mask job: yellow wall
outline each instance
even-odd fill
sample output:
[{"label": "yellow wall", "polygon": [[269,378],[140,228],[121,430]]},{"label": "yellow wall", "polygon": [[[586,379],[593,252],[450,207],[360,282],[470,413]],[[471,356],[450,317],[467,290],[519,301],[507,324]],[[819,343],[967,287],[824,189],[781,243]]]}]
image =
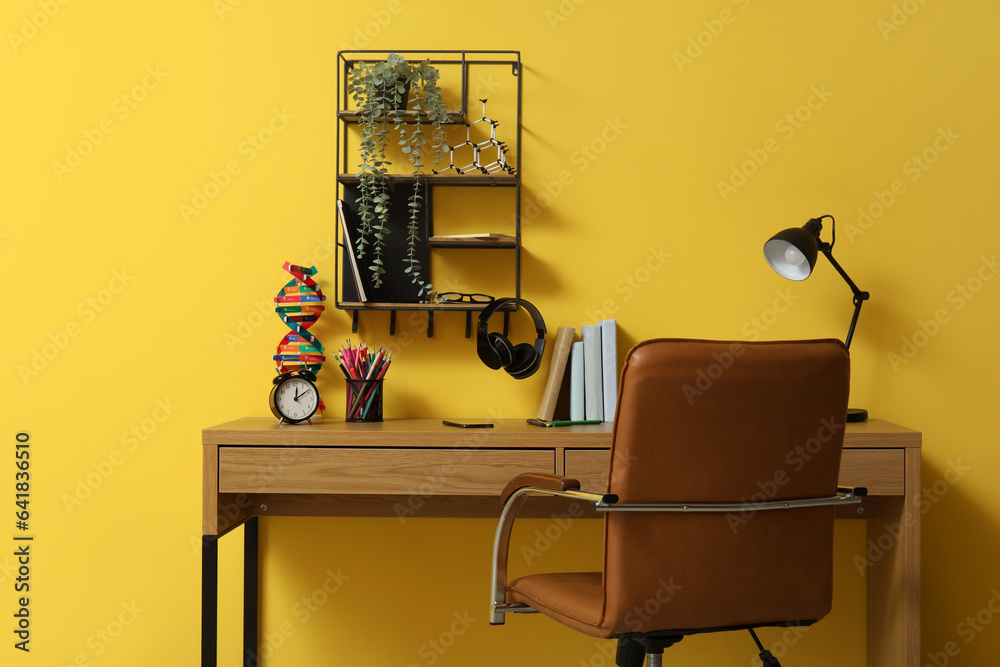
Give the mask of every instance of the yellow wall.
[{"label": "yellow wall", "polygon": [[[340,48],[496,48],[521,50],[525,64],[523,174],[527,200],[535,201],[562,176],[566,184],[525,229],[524,294],[543,309],[549,326],[578,325],[614,311],[623,346],[655,335],[770,339],[843,335],[850,313],[849,291],[825,262],[806,284],[785,282],[764,265],[760,247],[773,232],[828,212],[840,221],[836,256],[861,287],[871,291],[853,347],[853,404],[924,433],[923,652],[954,665],[989,665],[1000,651],[1000,628],[988,607],[999,589],[1000,493],[997,486],[998,312],[996,182],[1000,8],[987,1],[849,0],[842,2],[519,0],[499,3],[180,0],[169,2],[18,0],[0,8],[0,267],[5,288],[3,404],[0,551],[0,663],[20,665],[193,665],[199,652],[200,429],[244,415],[265,415],[273,345],[284,332],[266,303],[284,280],[282,261],[315,262],[327,284],[333,280],[335,53]],[[403,665],[611,664],[596,643],[538,618],[517,618],[501,629],[485,623],[489,521],[298,520],[263,524],[266,665],[352,664]],[[405,323],[411,338],[392,366],[386,406],[388,416],[529,416],[534,410],[543,374],[521,383],[481,366],[459,320],[440,318],[431,341]],[[835,615],[800,636],[765,631],[765,640],[804,665],[842,665],[861,651],[864,620],[853,615],[865,585],[852,560],[867,549],[860,522],[840,527]],[[13,649],[14,444],[20,431],[31,434],[31,653]],[[691,638],[675,650],[682,661],[754,664],[748,637]],[[539,567],[589,566],[597,528],[576,521],[534,564]],[[181,209],[232,161],[238,170],[199,214],[185,218]],[[330,309],[318,330],[329,345],[350,336],[348,315]],[[359,338],[389,345],[386,315],[365,316]],[[238,626],[230,619],[223,626],[223,666],[238,663]],[[236,617],[236,578],[226,576],[223,615]],[[269,126],[274,139],[257,152],[243,143]],[[301,601],[338,584],[342,587],[312,611]],[[228,570],[240,560],[231,539],[222,554]],[[540,520],[523,528],[527,540],[555,523]],[[341,389],[328,377],[322,386],[336,407]]]}]

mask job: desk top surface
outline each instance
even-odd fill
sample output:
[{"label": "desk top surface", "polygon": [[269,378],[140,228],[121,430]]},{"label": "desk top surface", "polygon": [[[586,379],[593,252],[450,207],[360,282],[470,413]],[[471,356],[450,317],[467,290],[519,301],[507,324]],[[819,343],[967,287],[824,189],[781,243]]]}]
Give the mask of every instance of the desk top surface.
[{"label": "desk top surface", "polygon": [[[203,446],[303,446],[421,447],[518,448],[543,447],[603,448],[610,447],[613,423],[545,428],[529,425],[523,419],[487,420],[494,424],[493,428],[457,428],[443,425],[441,419],[391,419],[375,423],[355,423],[333,418],[320,419],[311,424],[280,424],[272,417],[246,417],[202,430]],[[921,447],[920,432],[879,419],[872,419],[865,422],[847,424],[844,447]]]}]

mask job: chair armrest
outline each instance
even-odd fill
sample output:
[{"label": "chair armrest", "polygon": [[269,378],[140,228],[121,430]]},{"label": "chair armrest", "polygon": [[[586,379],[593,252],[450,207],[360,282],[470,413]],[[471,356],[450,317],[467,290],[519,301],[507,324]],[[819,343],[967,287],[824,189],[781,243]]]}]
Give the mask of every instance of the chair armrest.
[{"label": "chair armrest", "polygon": [[527,472],[517,475],[504,488],[500,496],[501,504],[505,505],[518,489],[526,487],[536,487],[556,491],[564,491],[580,488],[580,482],[572,478],[551,474]]},{"label": "chair armrest", "polygon": [[516,514],[521,505],[529,495],[543,495],[563,497],[593,503],[595,508],[616,502],[618,498],[614,495],[582,491],[578,480],[553,474],[533,473],[524,473],[511,480],[501,494],[503,504],[494,539],[492,568],[490,625],[503,624],[504,613],[515,611],[535,611],[527,607],[519,606],[512,608],[505,604],[507,576],[507,566],[510,539]]},{"label": "chair armrest", "polygon": [[[782,510],[811,507],[833,506],[848,504],[859,504],[867,493],[866,487],[838,487],[838,495],[829,497],[819,497],[749,502],[743,501],[739,503],[726,502],[656,503],[621,503],[615,494],[606,494],[595,505],[595,511],[612,512],[660,512],[683,513],[730,513],[747,511]],[[574,493],[584,494],[585,492],[568,491],[566,495]]]}]

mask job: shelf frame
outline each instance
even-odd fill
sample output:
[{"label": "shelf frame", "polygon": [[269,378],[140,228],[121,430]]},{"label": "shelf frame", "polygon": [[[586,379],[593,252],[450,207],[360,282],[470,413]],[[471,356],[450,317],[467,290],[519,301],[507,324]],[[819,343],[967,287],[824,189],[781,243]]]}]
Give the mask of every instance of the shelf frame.
[{"label": "shelf frame", "polygon": [[[450,174],[433,173],[420,175],[420,180],[433,185],[474,186],[517,187],[518,178],[514,175],[504,173],[490,174]],[[412,184],[417,178],[404,174],[390,174],[386,176],[390,185],[403,185]],[[357,185],[360,181],[357,175],[352,173],[340,173],[337,178],[340,183]]]},{"label": "shelf frame", "polygon": [[[466,317],[465,337],[470,339],[472,331],[472,317],[474,313],[481,313],[487,304],[477,303],[420,303],[398,302],[340,302],[337,307],[344,310],[352,310],[352,333],[357,334],[361,310],[389,311],[390,315],[389,335],[395,335],[397,311],[427,311],[428,317],[427,338],[433,337],[434,323],[434,316],[436,312],[464,312]],[[516,303],[512,302],[498,308],[503,315],[503,335],[507,336],[508,332],[510,313],[515,310]]]},{"label": "shelf frame", "polygon": [[[455,187],[501,187],[514,189],[514,234],[512,240],[431,242],[424,239],[430,249],[461,249],[514,251],[514,302],[504,309],[503,331],[507,331],[510,313],[518,308],[520,299],[521,246],[522,103],[523,71],[520,50],[347,50],[338,52],[336,91],[337,98],[336,131],[338,169],[336,193],[338,199],[344,198],[344,185],[356,185],[359,181],[356,174],[348,172],[351,153],[347,134],[349,126],[359,122],[357,113],[350,108],[346,85],[350,70],[360,62],[383,60],[391,53],[396,53],[409,60],[428,60],[435,65],[459,65],[461,74],[461,108],[448,111],[450,123],[461,124],[468,122],[469,68],[476,66],[509,66],[515,83],[516,129],[515,174],[428,174],[419,176],[429,186],[428,195],[436,186]],[[341,253],[354,251],[346,247],[338,220],[335,226],[335,239],[340,252],[335,252],[335,308],[352,311],[352,331],[357,334],[360,311],[365,310],[390,310],[390,335],[395,335],[396,311],[425,311],[428,315],[427,337],[433,336],[435,312],[466,312],[466,338],[471,336],[472,313],[482,311],[486,304],[453,303],[363,302],[341,300]],[[406,174],[390,174],[390,185],[412,184],[416,177]],[[433,216],[428,210],[427,237],[433,236]],[[428,258],[427,273],[429,278],[431,262]],[[404,112],[404,116],[415,116],[415,112]],[[429,196],[424,205],[431,206]]]}]

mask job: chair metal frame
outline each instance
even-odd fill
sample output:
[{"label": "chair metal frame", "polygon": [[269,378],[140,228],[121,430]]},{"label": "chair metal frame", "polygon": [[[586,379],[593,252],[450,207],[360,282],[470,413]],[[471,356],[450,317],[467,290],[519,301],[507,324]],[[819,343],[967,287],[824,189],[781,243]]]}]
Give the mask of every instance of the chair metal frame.
[{"label": "chair metal frame", "polygon": [[578,490],[578,487],[561,490],[532,486],[524,486],[515,490],[506,501],[498,522],[493,546],[490,625],[503,625],[505,613],[538,613],[535,609],[523,603],[506,603],[507,571],[510,540],[516,515],[523,502],[531,495],[548,495],[593,503],[593,510],[600,512],[672,512],[695,513],[729,513],[750,510],[756,511],[785,510],[809,507],[850,505],[860,503],[868,490],[864,487],[838,487],[838,495],[829,497],[793,499],[748,503],[620,503],[617,495]]}]

